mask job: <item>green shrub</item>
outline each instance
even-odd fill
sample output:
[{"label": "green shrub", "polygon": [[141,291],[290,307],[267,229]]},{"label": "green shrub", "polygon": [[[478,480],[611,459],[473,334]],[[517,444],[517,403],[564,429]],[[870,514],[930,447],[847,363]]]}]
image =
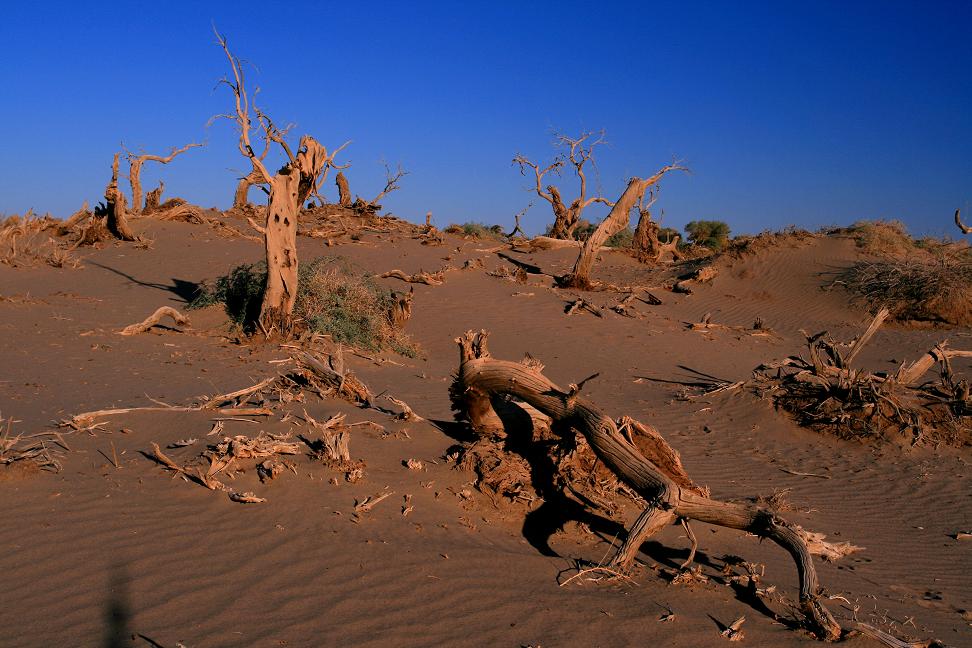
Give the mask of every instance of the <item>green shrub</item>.
[{"label": "green shrub", "polygon": [[680,236],[679,232],[674,228],[667,227],[659,228],[658,234],[658,238],[659,242],[664,243],[670,243],[676,236]]},{"label": "green shrub", "polygon": [[[349,262],[340,257],[324,256],[299,266],[297,297],[293,313],[298,329],[330,335],[334,341],[369,350],[391,349],[403,355],[414,356],[415,349],[406,336],[392,325],[389,315],[393,301],[392,293],[378,284],[372,276],[356,270]],[[216,280],[213,285],[203,287],[189,305],[190,310],[222,303],[230,319],[248,333],[254,332],[259,315],[267,274],[265,262],[240,265]]]},{"label": "green shrub", "polygon": [[730,230],[727,223],[720,221],[714,221],[700,220],[690,222],[685,226],[685,230],[691,243],[709,248],[715,251],[719,251],[725,246],[729,239]]},{"label": "green shrub", "polygon": [[504,235],[500,225],[488,225],[477,222],[470,221],[462,224],[451,224],[445,228],[445,232],[461,236],[465,236],[478,239],[497,238],[502,238]]}]

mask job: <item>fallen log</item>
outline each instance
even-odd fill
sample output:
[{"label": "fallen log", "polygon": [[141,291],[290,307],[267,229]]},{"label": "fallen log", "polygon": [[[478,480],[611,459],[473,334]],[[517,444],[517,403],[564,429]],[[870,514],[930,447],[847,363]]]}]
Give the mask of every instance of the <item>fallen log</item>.
[{"label": "fallen log", "polygon": [[379,276],[382,278],[397,278],[409,283],[421,283],[432,286],[441,285],[444,281],[443,277],[444,273],[442,270],[432,273],[421,272],[409,275],[398,269],[394,269]]},{"label": "fallen log", "polygon": [[650,503],[634,524],[627,538],[608,566],[622,570],[630,565],[643,542],[665,527],[681,520],[696,520],[714,525],[742,530],[773,541],[790,553],[797,567],[800,583],[800,607],[805,616],[806,626],[820,638],[833,641],[841,637],[841,628],[824,604],[812,559],[809,534],[766,509],[751,505],[718,501],[704,495],[704,490],[693,485],[677,462],[677,454],[659,434],[656,438],[658,452],[649,460],[620,432],[617,424],[589,401],[580,397],[577,384],[565,391],[547,379],[536,366],[492,359],[486,347],[487,333],[470,331],[455,340],[460,347],[460,366],[453,392],[457,408],[479,434],[501,431],[504,425],[490,402],[492,397],[506,395],[520,399],[552,419],[581,433],[597,457],[625,483]]}]

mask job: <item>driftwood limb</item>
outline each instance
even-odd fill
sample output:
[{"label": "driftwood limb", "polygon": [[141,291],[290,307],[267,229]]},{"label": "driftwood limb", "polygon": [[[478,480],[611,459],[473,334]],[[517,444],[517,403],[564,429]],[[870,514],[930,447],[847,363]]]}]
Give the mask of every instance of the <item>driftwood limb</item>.
[{"label": "driftwood limb", "polygon": [[170,317],[179,326],[191,326],[189,318],[172,307],[166,306],[162,306],[142,322],[130,325],[120,332],[121,335],[129,336],[139,334],[147,331],[154,326],[159,324],[164,317]]},{"label": "driftwood limb", "polygon": [[[456,340],[460,349],[460,366],[457,379],[461,401],[457,404],[477,431],[488,430],[502,422],[492,407],[491,397],[505,394],[524,401],[557,422],[566,423],[581,433],[598,458],[626,484],[649,502],[649,506],[639,518],[631,534],[636,542],[681,518],[742,530],[770,539],[790,553],[796,564],[800,581],[800,603],[808,628],[823,638],[836,641],[841,635],[841,628],[823,603],[809,547],[800,530],[768,510],[750,505],[718,501],[705,496],[700,489],[681,485],[675,475],[669,474],[642,454],[620,432],[617,424],[592,403],[557,386],[535,369],[522,364],[492,359],[486,347],[486,334],[469,332]],[[613,564],[623,567],[634,553],[630,549],[617,555]]]},{"label": "driftwood limb", "polygon": [[[132,212],[136,214],[143,212],[142,197],[142,189],[140,175],[143,164],[148,161],[153,161],[162,164],[168,164],[177,156],[193,148],[204,146],[199,143],[191,143],[179,148],[173,147],[167,156],[145,154],[137,155],[126,150],[126,156],[129,162],[129,179],[132,191]],[[155,206],[157,206],[164,184],[157,189],[152,191]],[[149,210],[151,206],[146,196],[145,210]]]}]

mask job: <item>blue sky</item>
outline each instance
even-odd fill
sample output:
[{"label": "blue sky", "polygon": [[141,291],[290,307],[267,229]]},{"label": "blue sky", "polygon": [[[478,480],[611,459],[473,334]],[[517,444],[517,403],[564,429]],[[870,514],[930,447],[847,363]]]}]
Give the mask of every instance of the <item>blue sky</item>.
[{"label": "blue sky", "polygon": [[[249,82],[262,88],[257,101],[278,122],[295,122],[294,141],[305,131],[332,148],[351,138],[346,154],[352,191],[371,198],[383,185],[382,159],[412,171],[384,205],[400,216],[420,221],[429,209],[438,225],[471,220],[510,225],[514,213],[535,202],[524,223],[535,233],[552,220],[548,204],[527,192],[529,184],[509,162],[517,151],[540,161],[553,157],[552,130],[575,134],[586,129],[605,129],[610,144],[598,152],[598,177],[605,196],[615,199],[629,176],[649,174],[676,156],[692,169],[692,174],[665,179],[659,203],[666,225],[680,228],[690,219],[725,219],[737,234],[793,224],[811,228],[869,218],[900,218],[916,233],[957,234],[949,220],[955,207],[972,208],[972,2],[781,3],[520,2],[228,3],[172,2],[107,5],[60,2],[6,7],[0,31],[6,57],[0,71],[4,141],[0,151],[0,214],[34,209],[61,217],[103,194],[112,155],[122,145],[155,153],[196,140],[208,143],[166,166],[145,165],[146,186],[163,177],[168,192],[205,206],[228,207],[237,175],[249,166],[236,149],[231,123],[207,125],[210,116],[231,108],[230,92],[215,84],[229,70],[210,30],[214,22],[237,55],[253,64]],[[566,197],[577,191],[570,176],[559,183]]]}]

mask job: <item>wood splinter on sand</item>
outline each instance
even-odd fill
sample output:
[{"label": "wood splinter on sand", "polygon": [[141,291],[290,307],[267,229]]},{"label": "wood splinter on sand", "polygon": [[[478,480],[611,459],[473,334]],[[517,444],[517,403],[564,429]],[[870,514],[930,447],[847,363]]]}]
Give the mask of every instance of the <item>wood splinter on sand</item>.
[{"label": "wood splinter on sand", "polygon": [[398,269],[394,269],[380,275],[381,278],[396,278],[409,283],[420,283],[432,286],[441,285],[444,281],[444,271],[441,270],[433,273],[427,273],[423,271],[409,275]]},{"label": "wood splinter on sand", "polygon": [[685,520],[694,520],[747,532],[772,540],[788,552],[796,564],[800,582],[799,602],[806,627],[820,638],[833,641],[841,637],[841,627],[825,605],[811,555],[845,555],[859,549],[848,543],[830,544],[762,507],[746,504],[718,501],[707,496],[705,490],[695,485],[682,468],[677,452],[654,430],[626,417],[621,422],[636,426],[652,440],[646,456],[622,434],[617,423],[580,395],[578,385],[565,391],[546,378],[536,366],[492,359],[486,345],[488,333],[470,331],[455,340],[460,348],[460,365],[454,391],[460,413],[478,434],[505,433],[503,421],[492,407],[491,397],[507,395],[521,400],[557,422],[565,422],[582,434],[597,457],[625,483],[650,503],[631,528],[627,538],[607,566],[622,571],[630,566],[643,543],[668,525]]},{"label": "wood splinter on sand", "polygon": [[128,326],[120,332],[121,335],[130,336],[145,332],[159,324],[164,317],[169,317],[174,321],[177,326],[191,327],[188,317],[171,307],[167,306],[162,306],[142,322],[133,324]]}]

